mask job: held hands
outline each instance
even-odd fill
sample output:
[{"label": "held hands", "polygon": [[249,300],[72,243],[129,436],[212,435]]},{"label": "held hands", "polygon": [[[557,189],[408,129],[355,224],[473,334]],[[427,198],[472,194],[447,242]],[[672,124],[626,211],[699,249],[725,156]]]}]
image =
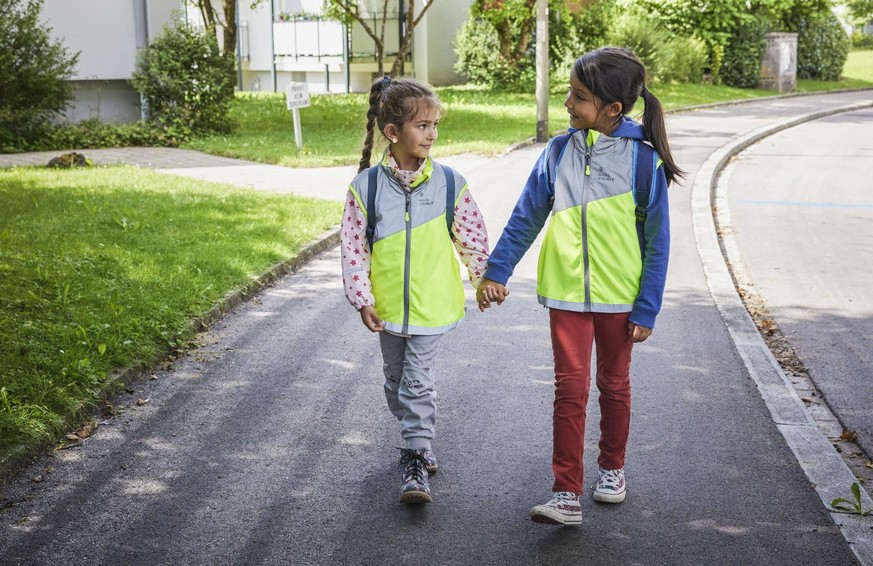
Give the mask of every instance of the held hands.
[{"label": "held hands", "polygon": [[510,293],[505,286],[501,284],[488,279],[482,279],[476,293],[476,297],[479,309],[482,313],[486,308],[490,308],[492,300],[500,305]]},{"label": "held hands", "polygon": [[363,324],[372,332],[381,332],[384,328],[384,322],[378,316],[374,307],[370,306],[364,306],[359,311]]},{"label": "held hands", "polygon": [[653,329],[638,325],[628,322],[628,334],[631,338],[632,342],[639,343],[644,341],[653,333]]}]

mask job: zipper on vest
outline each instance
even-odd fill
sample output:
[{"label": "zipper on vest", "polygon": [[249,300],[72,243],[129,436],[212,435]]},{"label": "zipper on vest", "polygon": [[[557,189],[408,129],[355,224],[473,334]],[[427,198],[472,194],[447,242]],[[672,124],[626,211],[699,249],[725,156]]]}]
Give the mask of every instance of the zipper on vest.
[{"label": "zipper on vest", "polygon": [[410,270],[411,248],[411,219],[410,215],[411,195],[409,191],[404,190],[405,200],[405,225],[406,235],[405,250],[404,273],[404,283],[403,298],[404,302],[403,321],[401,333],[408,334],[409,312],[410,306],[409,302],[410,288]]},{"label": "zipper on vest", "polygon": [[585,176],[590,176],[591,171],[590,168],[590,163],[592,148],[586,144],[585,155],[586,164],[585,169]]},{"label": "zipper on vest", "polygon": [[588,203],[585,197],[585,193],[587,189],[588,176],[590,176],[590,163],[592,151],[592,147],[588,145],[586,139],[585,156],[585,176],[582,180],[581,202],[582,200],[581,212],[582,216],[581,225],[583,252],[583,268],[584,304],[583,308],[584,312],[591,312],[590,288],[589,253],[587,238],[587,207]]}]

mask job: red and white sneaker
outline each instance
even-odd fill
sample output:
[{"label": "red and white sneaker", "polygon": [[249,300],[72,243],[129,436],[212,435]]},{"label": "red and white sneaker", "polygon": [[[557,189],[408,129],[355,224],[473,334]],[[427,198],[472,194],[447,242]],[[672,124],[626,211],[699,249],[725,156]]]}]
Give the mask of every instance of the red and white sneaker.
[{"label": "red and white sneaker", "polygon": [[606,470],[600,467],[598,481],[593,493],[593,498],[595,501],[609,503],[620,503],[624,501],[626,497],[626,485],[623,468],[612,470]]},{"label": "red and white sneaker", "polygon": [[582,522],[581,506],[577,494],[570,492],[556,492],[553,496],[547,503],[533,507],[530,511],[531,518],[534,522],[546,524],[561,525],[576,525]]}]

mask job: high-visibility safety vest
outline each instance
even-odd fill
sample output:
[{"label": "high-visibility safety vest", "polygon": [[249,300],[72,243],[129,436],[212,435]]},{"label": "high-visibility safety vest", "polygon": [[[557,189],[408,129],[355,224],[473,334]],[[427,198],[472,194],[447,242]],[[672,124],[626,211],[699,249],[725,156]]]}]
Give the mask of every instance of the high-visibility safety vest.
[{"label": "high-visibility safety vest", "polygon": [[554,172],[554,193],[553,214],[539,254],[537,292],[539,302],[545,306],[574,311],[611,313],[630,312],[640,291],[640,280],[643,266],[634,187],[638,151],[652,151],[630,138],[606,136],[592,130],[587,132],[579,130],[567,142],[567,155],[559,161]]},{"label": "high-visibility safety vest", "polygon": [[[371,251],[370,279],[377,314],[385,323],[385,330],[406,335],[429,335],[445,333],[455,327],[464,316],[465,297],[456,252],[446,225],[447,173],[455,176],[455,187],[461,187],[454,199],[455,203],[466,189],[466,181],[452,169],[444,166],[435,167],[429,157],[421,175],[407,192],[383,161],[376,177],[375,215],[376,220]],[[367,211],[369,184],[366,170],[356,176],[350,187],[362,210]]]}]

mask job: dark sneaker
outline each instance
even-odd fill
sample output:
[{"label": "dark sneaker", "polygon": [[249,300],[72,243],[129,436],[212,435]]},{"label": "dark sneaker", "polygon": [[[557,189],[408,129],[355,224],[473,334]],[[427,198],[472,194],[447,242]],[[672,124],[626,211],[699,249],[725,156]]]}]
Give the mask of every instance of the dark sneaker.
[{"label": "dark sneaker", "polygon": [[581,506],[577,494],[570,492],[556,492],[550,500],[545,504],[536,506],[531,509],[530,514],[532,520],[538,523],[558,525],[576,525],[582,522]]},{"label": "dark sneaker", "polygon": [[607,470],[600,468],[598,481],[593,493],[593,499],[598,502],[615,503],[620,503],[625,500],[626,494],[626,485],[623,468],[612,470]]},{"label": "dark sneaker", "polygon": [[423,455],[427,463],[427,470],[429,474],[435,474],[438,469],[437,460],[435,455],[432,450],[425,450]]},{"label": "dark sneaker", "polygon": [[405,503],[413,504],[418,503],[428,503],[432,501],[428,483],[427,461],[424,455],[425,450],[421,450],[401,449],[401,464],[404,468],[402,478],[403,483],[402,487],[400,500]]}]

